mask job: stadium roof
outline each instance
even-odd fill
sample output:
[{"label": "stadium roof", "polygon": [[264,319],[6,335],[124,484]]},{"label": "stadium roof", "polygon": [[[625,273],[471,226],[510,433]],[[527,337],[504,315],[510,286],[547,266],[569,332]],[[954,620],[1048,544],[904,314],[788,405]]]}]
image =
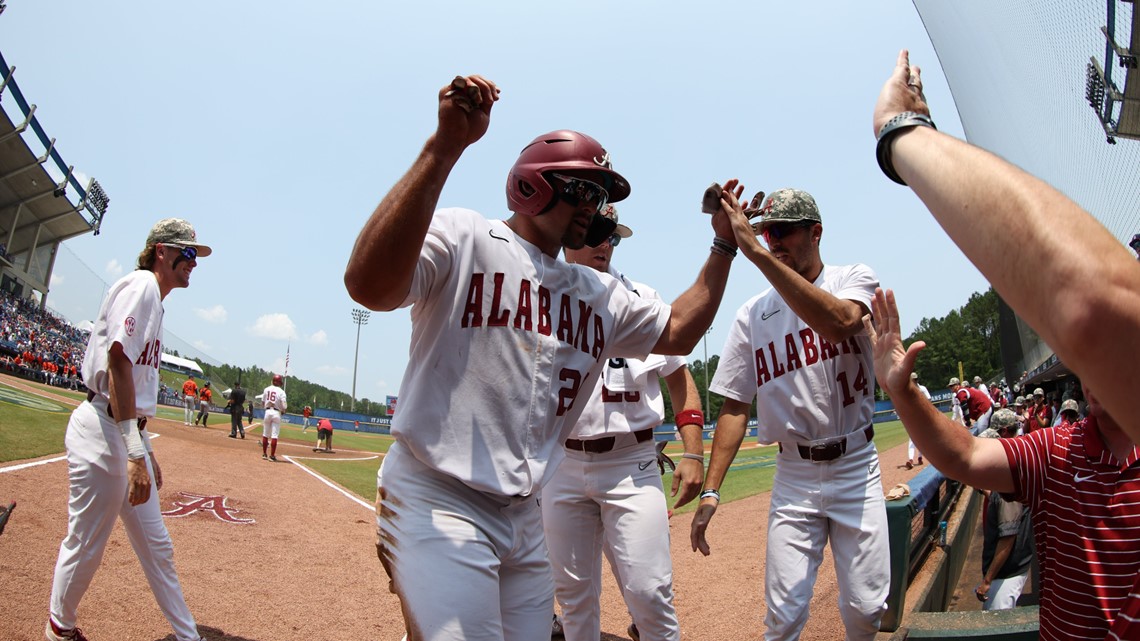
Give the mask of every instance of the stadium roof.
[{"label": "stadium roof", "polygon": [[46,296],[55,250],[62,241],[91,232],[98,233],[109,200],[96,180],[82,178],[63,159],[55,146],[55,139],[48,136],[35,115],[36,106],[27,102],[14,79],[15,67],[10,67],[0,53],[0,271],[4,276],[3,285],[11,291],[28,286]]}]

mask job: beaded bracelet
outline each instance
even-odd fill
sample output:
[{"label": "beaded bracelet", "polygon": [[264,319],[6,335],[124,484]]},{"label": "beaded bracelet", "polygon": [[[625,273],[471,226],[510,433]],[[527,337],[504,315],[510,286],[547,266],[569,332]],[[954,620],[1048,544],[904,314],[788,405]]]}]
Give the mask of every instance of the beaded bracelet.
[{"label": "beaded bracelet", "polygon": [[710,251],[727,257],[731,259],[737,255],[737,247],[731,242],[725,239],[719,237],[715,237]]},{"label": "beaded bracelet", "polygon": [[929,116],[908,111],[900,113],[888,121],[880,130],[877,137],[876,156],[879,165],[884,174],[893,181],[901,185],[906,185],[905,181],[899,176],[893,166],[891,158],[891,144],[898,134],[903,130],[918,126],[928,127],[938,130],[933,121]]},{"label": "beaded bracelet", "polygon": [[715,498],[719,504],[720,498],[720,492],[716,489],[706,489],[700,493],[699,498],[702,500],[706,498]]}]

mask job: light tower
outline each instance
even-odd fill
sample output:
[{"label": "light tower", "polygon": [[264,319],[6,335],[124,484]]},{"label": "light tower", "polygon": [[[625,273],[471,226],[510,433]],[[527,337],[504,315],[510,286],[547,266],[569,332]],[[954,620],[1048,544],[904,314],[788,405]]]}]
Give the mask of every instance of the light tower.
[{"label": "light tower", "polygon": [[351,313],[353,321],[357,326],[356,348],[354,358],[353,382],[352,387],[352,401],[350,407],[350,411],[355,411],[355,395],[359,349],[360,327],[368,322],[371,312],[363,309],[353,309]]}]

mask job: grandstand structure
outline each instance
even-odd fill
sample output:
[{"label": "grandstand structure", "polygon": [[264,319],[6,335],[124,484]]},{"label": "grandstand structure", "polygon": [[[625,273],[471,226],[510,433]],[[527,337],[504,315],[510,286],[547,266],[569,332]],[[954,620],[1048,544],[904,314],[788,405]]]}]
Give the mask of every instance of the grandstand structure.
[{"label": "grandstand structure", "polygon": [[0,212],[0,288],[18,298],[36,300],[42,309],[46,306],[55,260],[62,243],[68,239],[90,233],[98,234],[109,203],[109,197],[94,178],[86,178],[65,162],[56,146],[54,138],[50,138],[36,116],[36,105],[28,102],[16,83],[15,70],[0,54]]},{"label": "grandstand structure", "polygon": [[[967,140],[1001,156],[1053,185],[1086,209],[1125,245],[1140,229],[1140,83],[1136,63],[1140,42],[1139,15],[1133,3],[1122,0],[1011,0],[1004,2],[914,0],[948,81]],[[1008,382],[1026,387],[1062,387],[1073,384],[1071,372],[1047,345],[1003,303],[999,314],[1004,373]],[[932,105],[934,120],[947,116],[948,105]],[[1010,242],[1017,242],[1018,230],[1010,229]],[[934,61],[911,61],[929,65]]]}]

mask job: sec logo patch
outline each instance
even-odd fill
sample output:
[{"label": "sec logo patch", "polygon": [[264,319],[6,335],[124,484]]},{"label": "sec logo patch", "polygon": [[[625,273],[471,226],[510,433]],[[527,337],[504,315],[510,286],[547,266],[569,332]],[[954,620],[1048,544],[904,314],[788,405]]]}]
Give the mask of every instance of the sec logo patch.
[{"label": "sec logo patch", "polygon": [[133,336],[135,329],[135,319],[132,317],[127,317],[124,322],[124,326],[127,336]]}]

